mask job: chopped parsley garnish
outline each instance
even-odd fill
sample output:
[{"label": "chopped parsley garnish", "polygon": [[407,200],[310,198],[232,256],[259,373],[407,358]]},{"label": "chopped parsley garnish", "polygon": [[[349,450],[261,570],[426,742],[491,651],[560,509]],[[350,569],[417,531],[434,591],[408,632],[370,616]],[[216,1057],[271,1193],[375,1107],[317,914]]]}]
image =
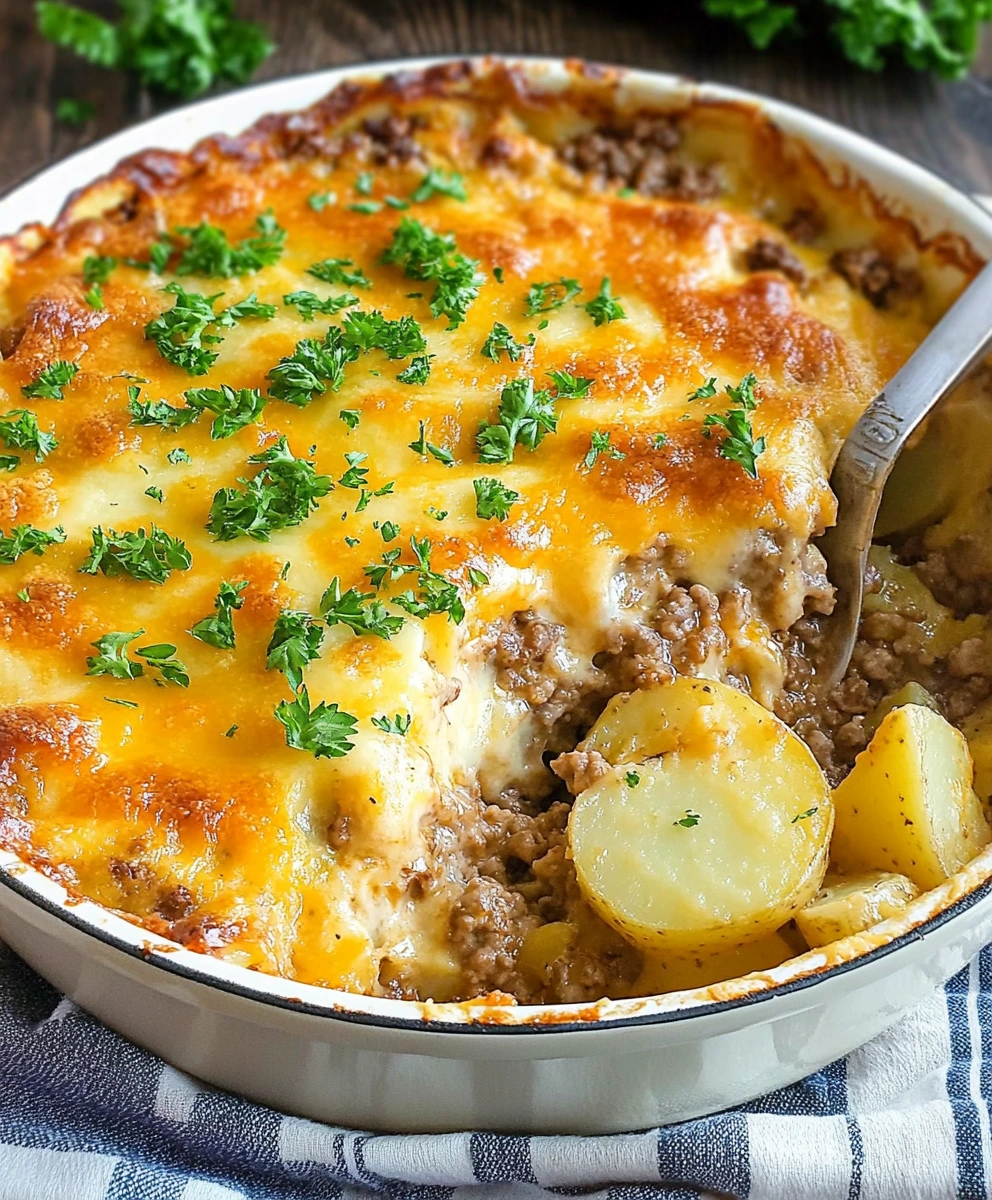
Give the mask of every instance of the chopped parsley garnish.
[{"label": "chopped parsley garnish", "polygon": [[350,628],[357,634],[370,634],[387,640],[399,632],[405,622],[403,617],[389,613],[382,601],[375,598],[375,592],[364,593],[353,587],[342,593],[339,578],[335,577],[320,599],[319,612],[329,626],[342,624]]},{"label": "chopped parsley garnish", "polygon": [[92,102],[71,97],[62,97],[57,102],[55,110],[56,119],[64,124],[72,126],[81,126],[91,119],[96,113],[96,107]]},{"label": "chopped parsley garnish", "polygon": [[487,585],[490,582],[489,577],[486,573],[475,567],[469,566],[467,570],[468,578],[473,587],[479,587]]},{"label": "chopped parsley garnish", "polygon": [[533,345],[535,339],[532,334],[528,343],[521,343],[516,341],[508,327],[499,322],[495,322],[480,351],[481,355],[490,359],[495,362],[499,362],[501,352],[505,352],[511,362],[517,362],[527,345]]},{"label": "chopped parsley garnish", "polygon": [[757,406],[758,401],[754,393],[757,381],[753,373],[748,373],[737,387],[727,385],[725,390],[737,407],[732,407],[724,414],[708,414],[703,420],[703,432],[706,437],[710,437],[714,428],[721,428],[725,433],[718,450],[720,456],[738,463],[749,477],[754,479],[758,477],[756,458],[767,449],[765,437],[754,438],[750,415]]},{"label": "chopped parsley garnish", "polygon": [[716,395],[716,377],[709,377],[704,384],[700,385],[687,395],[687,402],[703,399],[709,399]]},{"label": "chopped parsley garnish", "polygon": [[358,213],[365,215],[371,215],[380,211],[383,206],[382,202],[375,200],[367,200],[353,203],[347,206],[349,210]]},{"label": "chopped parsley garnish", "polygon": [[354,265],[351,259],[329,258],[313,264],[307,269],[307,273],[324,282],[351,287],[355,286],[369,288],[373,285],[360,267],[349,271]]},{"label": "chopped parsley garnish", "polygon": [[547,376],[551,378],[556,387],[556,399],[579,399],[586,398],[593,383],[593,379],[575,376],[563,369],[553,369],[546,372]]},{"label": "chopped parsley garnish", "polygon": [[636,190],[633,188],[628,186],[619,189],[617,193],[618,198],[626,200],[633,198],[636,194]]},{"label": "chopped parsley garnish", "polygon": [[206,349],[204,344],[217,344],[223,339],[206,331],[218,320],[212,306],[218,295],[207,297],[197,293],[187,293],[180,284],[172,282],[163,289],[175,295],[174,305],[145,326],[145,338],[154,342],[163,358],[194,376],[206,374],[218,357],[217,352]]},{"label": "chopped parsley garnish", "polygon": [[497,266],[493,268],[492,274],[497,283],[503,284],[504,280],[504,268],[500,266]]},{"label": "chopped parsley garnish", "polygon": [[555,432],[559,418],[554,406],[554,398],[545,390],[535,391],[533,380],[521,378],[513,381],[502,390],[498,423],[481,422],[476,439],[479,461],[485,463],[512,463],[516,446],[521,445],[533,451],[549,432]]},{"label": "chopped parsley garnish", "polygon": [[431,504],[426,511],[426,515],[439,522],[445,520],[449,514],[447,510],[439,510]]},{"label": "chopped parsley garnish", "polygon": [[284,725],[287,746],[311,753],[315,758],[326,757],[342,757],[353,748],[353,742],[347,740],[355,735],[356,719],[347,713],[340,711],[336,703],[329,705],[323,702],[312,710],[307,687],[302,687],[293,701],[283,701],[276,707],[275,716]]},{"label": "chopped parsley garnish", "polygon": [[333,315],[347,307],[360,304],[360,300],[352,293],[346,292],[339,296],[322,299],[311,291],[299,290],[283,296],[283,303],[288,306],[295,306],[304,321],[312,321],[316,315]]},{"label": "chopped parsley garnish", "polygon": [[686,828],[691,828],[697,825],[701,819],[699,814],[687,809],[683,817],[673,822],[673,826],[680,826]]},{"label": "chopped parsley garnish", "polygon": [[293,691],[298,693],[303,683],[303,668],[320,656],[319,652],[324,633],[323,627],[308,613],[300,610],[284,609],[279,613],[267,650],[266,668],[279,670],[284,673]]},{"label": "chopped parsley garnish", "polygon": [[183,252],[176,267],[176,274],[228,278],[256,272],[279,261],[284,249],[286,233],[278,224],[272,212],[268,211],[256,218],[254,235],[232,245],[225,231],[204,221],[194,227],[179,227],[177,232],[189,239],[189,244]]},{"label": "chopped parsley garnish", "polygon": [[140,707],[138,703],[127,699],[104,696],[103,699],[107,702],[123,707],[133,709],[137,709]]},{"label": "chopped parsley garnish", "polygon": [[422,353],[427,347],[420,325],[411,315],[405,315],[395,320],[388,320],[378,310],[369,312],[357,311],[348,313],[344,319],[341,331],[345,345],[353,348],[356,353],[378,349],[384,352],[389,359],[401,359]]},{"label": "chopped parsley garnish", "polygon": [[100,572],[109,577],[128,575],[137,580],[164,584],[173,570],[187,571],[191,566],[191,556],[182,540],[174,537],[153,523],[149,534],[143,528],[133,531],[104,530],[100,525],[91,530],[92,546],[90,553],[79,569],[81,573],[95,575]]},{"label": "chopped parsley garnish", "polygon": [[0,470],[8,472],[16,471],[20,464],[20,457],[16,455],[8,455],[0,454]]},{"label": "chopped parsley garnish", "polygon": [[469,307],[477,297],[486,277],[478,271],[479,261],[467,258],[457,251],[454,236],[438,234],[411,217],[405,217],[394,232],[392,245],[384,252],[382,262],[399,264],[410,278],[433,281],[435,285],[430,304],[432,314],[436,317],[446,316],[449,328],[455,328],[464,321]]},{"label": "chopped parsley garnish", "polygon": [[399,526],[390,520],[386,520],[379,525],[375,522],[374,525],[378,525],[379,531],[384,542],[387,543],[397,538],[400,534],[401,530]]},{"label": "chopped parsley garnish", "polygon": [[211,427],[211,439],[217,440],[231,436],[248,425],[257,422],[261,416],[266,401],[258,389],[234,389],[225,384],[218,389],[203,388],[188,389],[184,394],[188,407],[198,413],[208,411],[215,414]]},{"label": "chopped parsley garnish", "polygon": [[464,202],[467,198],[463,177],[459,173],[454,171],[449,174],[438,168],[431,167],[410,196],[410,200],[415,203],[425,202],[437,194],[453,198]]},{"label": "chopped parsley garnish", "polygon": [[113,632],[105,634],[90,644],[97,650],[97,655],[87,656],[88,676],[106,675],[120,679],[136,679],[143,675],[144,671],[142,664],[134,662],[128,657],[128,646],[145,632],[142,628],[133,632]]},{"label": "chopped parsley garnish", "polygon": [[167,461],[173,465],[189,464],[193,459],[183,447],[176,447],[167,454]]},{"label": "chopped parsley garnish", "polygon": [[190,635],[196,639],[209,645],[222,649],[235,649],[235,635],[233,623],[233,612],[242,608],[245,600],[241,593],[249,586],[247,581],[236,583],[222,581],[219,591],[214,600],[215,612],[195,623],[189,630]]},{"label": "chopped parsley garnish", "polygon": [[168,233],[163,233],[156,241],[149,246],[148,255],[148,261],[144,260],[126,257],[121,260],[123,264],[139,270],[151,270],[158,275],[163,274],[166,270],[174,248],[172,240]]},{"label": "chopped parsley garnish", "polygon": [[66,537],[64,530],[60,525],[48,533],[27,524],[13,526],[9,535],[0,534],[0,564],[11,565],[27,552],[41,556],[50,545],[65,543]]},{"label": "chopped parsley garnish", "polygon": [[264,320],[272,319],[278,310],[276,305],[260,302],[257,298],[257,294],[253,292],[244,299],[217,314],[216,322],[219,326],[227,328],[231,327],[239,320],[250,318],[256,318]]},{"label": "chopped parsley garnish", "polygon": [[358,426],[361,416],[360,410],[352,409],[343,409],[339,411],[339,417],[345,424],[349,431],[353,430]]},{"label": "chopped parsley garnish", "polygon": [[131,384],[128,388],[128,410],[131,416],[131,424],[137,426],[156,426],[166,430],[177,430],[196,421],[201,413],[190,407],[176,407],[163,400],[155,401],[145,401],[140,399],[140,387]]},{"label": "chopped parsley garnish", "polygon": [[384,584],[411,574],[416,574],[419,589],[417,593],[409,589],[393,597],[391,601],[419,620],[433,614],[446,614],[453,623],[459,623],[466,617],[458,586],[430,568],[431,544],[429,538],[417,539],[414,535],[409,542],[417,563],[405,564],[398,562],[402,551],[398,548],[385,552],[381,557],[381,563],[365,567],[365,573],[374,587],[379,590]]},{"label": "chopped parsley garnish", "polygon": [[239,727],[237,723],[231,725],[224,735],[227,739],[233,738],[237,732]]},{"label": "chopped parsley garnish", "polygon": [[401,198],[391,195],[387,195],[383,198],[386,205],[396,210],[407,210],[410,206],[409,202]]},{"label": "chopped parsley garnish", "polygon": [[583,460],[583,465],[586,470],[591,470],[600,456],[604,454],[615,460],[622,460],[627,456],[611,444],[609,432],[594,430],[591,436],[591,443],[590,448]]},{"label": "chopped parsley garnish", "polygon": [[214,496],[206,527],[219,542],[246,536],[258,541],[268,541],[272,532],[301,523],[317,506],[317,501],[333,488],[333,482],[328,476],[316,474],[312,460],[296,458],[289,449],[286,437],[282,436],[266,450],[248,459],[249,464],[258,464],[261,470],[251,479],[241,479],[242,488],[228,487],[219,489]]},{"label": "chopped parsley garnish", "polygon": [[658,432],[653,435],[652,442],[652,449],[659,449],[668,443],[668,435],[664,432]]},{"label": "chopped parsley garnish", "polygon": [[611,286],[609,277],[603,277],[598,294],[590,301],[582,306],[593,319],[595,325],[600,326],[626,317],[625,311],[619,302],[611,295]]},{"label": "chopped parsley garnish", "polygon": [[369,458],[365,452],[345,452],[345,456],[348,468],[338,481],[339,486],[349,489],[358,490],[367,484],[368,469],[360,465]]},{"label": "chopped parsley garnish", "polygon": [[423,457],[431,456],[445,465],[451,466],[454,462],[453,454],[448,450],[426,440],[426,431],[429,425],[429,421],[420,421],[418,439],[414,442],[409,444],[409,448]]},{"label": "chopped parsley garnish", "polygon": [[794,824],[802,820],[810,818],[818,812],[818,806],[814,806],[810,808],[792,818],[790,823]]},{"label": "chopped parsley garnish", "polygon": [[632,770],[626,772],[624,776],[624,780],[628,787],[633,788],[637,787],[640,782],[640,776],[638,772]]},{"label": "chopped parsley garnish", "polygon": [[146,665],[158,670],[162,679],[183,687],[189,687],[189,676],[184,664],[175,657],[177,650],[177,646],[167,643],[161,643],[138,648],[134,652],[139,656],[145,659]]},{"label": "chopped parsley garnish", "polygon": [[117,265],[117,258],[108,256],[90,255],[84,259],[82,272],[84,284],[88,286],[88,291],[84,294],[84,298],[89,305],[97,310],[102,310],[104,306],[102,291],[102,285],[108,282],[111,273]]},{"label": "chopped parsley garnish", "polygon": [[141,4],[130,0],[120,5],[121,15],[115,23],[74,5],[44,0],[36,5],[38,28],[45,38],[99,66],[133,72],[141,85],[170,92],[188,100],[204,92],[216,81],[244,84],[275,47],[260,25],[235,18],[230,0],[142,0]]},{"label": "chopped parsley garnish", "polygon": [[335,193],[327,191],[311,193],[307,199],[308,206],[315,212],[320,212],[327,206],[336,204],[337,198]]},{"label": "chopped parsley garnish", "polygon": [[392,717],[384,715],[371,718],[371,724],[382,731],[402,736],[406,735],[412,725],[412,717],[410,713],[397,713]]},{"label": "chopped parsley garnish", "polygon": [[0,417],[0,439],[7,448],[12,449],[32,451],[35,457],[35,461],[40,462],[59,445],[54,433],[44,432],[40,429],[36,415],[32,411],[21,409],[13,409]]},{"label": "chopped parsley garnish", "polygon": [[536,282],[530,285],[525,300],[525,315],[530,316],[560,308],[582,290],[580,285],[576,279],[561,277],[557,281],[547,282]]},{"label": "chopped parsley garnish", "polygon": [[435,355],[418,355],[412,359],[409,365],[396,376],[399,382],[412,385],[423,385],[427,383],[431,370],[431,362]]},{"label": "chopped parsley garnish", "polygon": [[500,523],[508,519],[510,507],[521,499],[519,493],[504,486],[499,480],[489,477],[480,477],[473,480],[476,499],[476,512],[478,517],[484,519],[497,519]]},{"label": "chopped parsley garnish", "polygon": [[71,383],[79,372],[79,367],[74,363],[63,360],[58,360],[45,367],[35,380],[21,388],[24,398],[63,400],[62,388]]},{"label": "chopped parsley garnish", "polygon": [[340,328],[332,326],[327,329],[323,341],[304,339],[298,343],[292,355],[283,358],[268,373],[270,396],[302,408],[308,405],[315,395],[338,389],[344,381],[344,367],[358,357],[358,350],[352,345],[346,345]]},{"label": "chopped parsley garnish", "polygon": [[374,184],[374,175],[368,171],[363,171],[357,177],[353,186],[356,193],[365,196],[371,195]]},{"label": "chopped parsley garnish", "polygon": [[145,490],[143,494],[155,500],[160,504],[164,502],[164,491],[159,487],[155,486],[151,486]]}]

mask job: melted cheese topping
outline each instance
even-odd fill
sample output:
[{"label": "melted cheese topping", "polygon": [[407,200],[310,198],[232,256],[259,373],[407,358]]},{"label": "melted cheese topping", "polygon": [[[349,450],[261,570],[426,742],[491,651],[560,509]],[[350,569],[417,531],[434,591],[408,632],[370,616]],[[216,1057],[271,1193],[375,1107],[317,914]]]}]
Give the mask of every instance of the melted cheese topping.
[{"label": "melted cheese topping", "polygon": [[[56,867],[78,891],[194,946],[259,969],[339,988],[377,990],[381,960],[414,962],[422,996],[457,993],[458,966],[447,939],[447,913],[460,886],[455,849],[461,797],[533,780],[547,738],[526,702],[498,687],[483,648],[511,614],[532,609],[566,629],[558,668],[581,682],[602,648],[639,615],[620,584],[625,566],[662,540],[680,553],[679,576],[719,592],[735,585],[758,545],[772,546],[772,583],[725,659],[704,669],[745,680],[767,703],[781,685],[782,656],[772,635],[802,614],[801,547],[833,518],[828,472],[840,440],[872,395],[919,341],[927,324],[920,302],[896,313],[877,310],[827,266],[836,233],[814,248],[796,247],[810,279],[804,291],[775,271],[747,272],[741,255],[759,236],[781,240],[782,179],[726,152],[753,118],[690,114],[684,121],[686,153],[721,159],[725,190],[714,202],[648,198],[592,187],[554,154],[552,125],[582,124],[576,112],[464,97],[392,98],[390,110],[419,116],[422,160],[371,166],[360,152],[276,154],[264,128],[232,151],[213,143],[190,157],[149,155],[119,176],[138,192],[132,208],[103,214],[98,187],[30,254],[15,255],[1,299],[6,321],[24,335],[0,367],[2,411],[29,406],[60,443],[46,460],[0,477],[0,525],[64,526],[66,543],[0,568],[1,839]],[[434,359],[426,386],[398,382],[403,363],[374,350],[346,367],[344,384],[302,408],[270,400],[259,423],[212,441],[208,417],[174,434],[130,423],[126,375],[141,377],[142,397],[178,403],[189,386],[267,389],[266,373],[304,337],[320,337],[341,315],[307,322],[281,298],[302,287],[324,297],[345,291],[316,281],[306,268],[325,258],[348,258],[366,272],[372,288],[355,288],[363,310],[418,320]],[[281,608],[315,613],[330,579],[368,591],[364,568],[396,546],[411,563],[410,537],[431,539],[433,569],[459,585],[466,619],[409,617],[390,641],[333,626],[305,676],[312,703],[334,703],[358,720],[352,751],[321,760],[288,746],[273,709],[292,695],[282,673],[266,669],[266,647]],[[222,329],[215,366],[195,380],[163,359],[144,327],[174,302],[165,276],[119,264],[103,287],[103,310],[87,305],[80,270],[87,254],[143,257],[159,232],[210,221],[237,242],[269,208],[288,235],[279,262],[239,279],[182,278],[186,290],[222,294],[218,309],[254,293],[278,315]],[[263,541],[215,541],[205,527],[214,492],[256,472],[246,461],[279,436],[338,481],[352,452],[364,453],[370,490],[393,486],[356,512],[359,492],[338,485],[306,520]],[[430,316],[430,288],[380,260],[404,214],[382,200],[412,195],[427,164],[463,174],[467,200],[435,195],[408,212],[479,262],[486,281],[458,329]],[[496,421],[502,388],[522,376],[544,388],[553,369],[593,380],[586,398],[559,400],[559,429],[506,465],[480,465],[474,441],[481,421]],[[155,522],[187,545],[193,564],[161,584],[79,573],[95,526],[131,531]],[[190,675],[190,687],[86,675],[93,642],[107,632],[141,630],[143,644],[173,642]],[[753,432],[767,441],[756,480],[722,455],[702,423],[748,371],[759,379]],[[221,581],[248,581],[230,652],[194,640],[187,630],[210,612]],[[494,476],[521,496],[504,522],[477,517],[473,479]],[[530,283],[573,276],[583,292],[553,312],[524,315]],[[24,400],[20,389],[58,358],[79,364],[62,400]],[[583,307],[607,276],[627,317],[597,327]],[[479,353],[495,321],[528,346],[516,363]],[[507,163],[488,165],[479,150],[496,133],[513,149]],[[454,465],[414,452],[421,421]],[[410,713],[406,737],[374,728],[372,717]],[[584,466],[594,430],[608,433],[614,451]],[[687,402],[687,395],[715,375],[717,398]],[[442,881],[425,895],[412,884],[426,869]],[[355,191],[360,170],[373,171],[371,198]],[[383,107],[353,105],[346,127]],[[314,192],[338,198],[318,212],[307,201]],[[399,525],[399,539],[384,543],[382,522]],[[343,408],[361,414],[354,430],[338,415]]]}]

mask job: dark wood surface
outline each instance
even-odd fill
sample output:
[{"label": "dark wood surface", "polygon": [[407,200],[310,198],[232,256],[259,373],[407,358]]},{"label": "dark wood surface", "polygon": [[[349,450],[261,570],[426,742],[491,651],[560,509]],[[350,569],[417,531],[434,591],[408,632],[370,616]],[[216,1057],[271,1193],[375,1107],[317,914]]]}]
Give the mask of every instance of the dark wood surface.
[{"label": "dark wood surface", "polygon": [[[263,79],[347,63],[420,55],[494,52],[577,56],[599,61],[643,66],[729,83],[784,98],[844,123],[927,165],[960,186],[992,194],[992,36],[988,37],[970,78],[949,84],[896,67],[877,77],[851,67],[821,38],[757,55],[732,28],[699,15],[696,0],[649,6],[594,0],[324,0],[239,0],[239,13],[266,23],[279,47],[256,76]],[[35,32],[29,0],[0,0],[0,188],[5,189],[53,160],[167,106],[167,102],[148,96],[121,74],[96,69],[45,43]],[[55,123],[52,115],[56,99],[69,95],[90,99],[99,106],[98,116],[78,131]],[[88,6],[109,15],[115,10],[110,0],[85,0]]]}]

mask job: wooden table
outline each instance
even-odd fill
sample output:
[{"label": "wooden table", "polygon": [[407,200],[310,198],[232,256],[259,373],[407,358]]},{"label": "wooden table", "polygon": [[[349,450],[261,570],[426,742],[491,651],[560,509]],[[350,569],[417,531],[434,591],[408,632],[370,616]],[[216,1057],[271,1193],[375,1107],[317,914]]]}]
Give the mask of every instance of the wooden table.
[{"label": "wooden table", "polygon": [[[960,186],[992,194],[992,35],[986,38],[983,53],[969,79],[950,84],[895,67],[879,77],[852,68],[825,41],[785,46],[760,56],[731,27],[699,15],[696,0],[650,6],[654,15],[637,15],[648,6],[587,0],[298,0],[239,0],[239,13],[265,22],[280,47],[257,74],[263,79],[340,64],[418,55],[494,52],[574,56],[659,69],[734,84],[784,98],[842,122],[927,165]],[[7,188],[45,164],[166,106],[138,90],[124,75],[95,69],[45,43],[33,30],[33,5],[24,0],[0,0],[0,45],[5,69],[0,79],[0,187]],[[54,102],[66,94],[98,103],[99,115],[80,130],[67,129],[53,121]],[[110,16],[115,8],[110,0],[84,0],[87,6]]]}]

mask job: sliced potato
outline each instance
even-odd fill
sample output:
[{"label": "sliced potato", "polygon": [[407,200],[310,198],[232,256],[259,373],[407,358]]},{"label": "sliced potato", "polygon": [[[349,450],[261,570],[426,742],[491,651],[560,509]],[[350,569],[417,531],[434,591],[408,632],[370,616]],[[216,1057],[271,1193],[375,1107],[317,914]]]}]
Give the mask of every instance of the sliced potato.
[{"label": "sliced potato", "polygon": [[545,983],[550,983],[550,967],[570,949],[578,933],[577,927],[569,922],[559,921],[545,924],[530,931],[526,934],[517,959],[519,965]]},{"label": "sliced potato", "polygon": [[981,800],[988,802],[992,794],[992,700],[987,700],[962,724],[962,732],[968,744],[974,767],[974,787]]},{"label": "sliced potato", "polygon": [[919,888],[905,875],[875,871],[853,876],[828,875],[821,889],[808,906],[798,912],[795,918],[797,927],[810,947],[817,947],[866,930],[901,911],[920,894]]},{"label": "sliced potato", "polygon": [[879,702],[864,718],[864,731],[870,739],[886,715],[894,709],[909,704],[921,705],[940,713],[940,706],[934,697],[917,682],[909,682]]},{"label": "sliced potato", "polygon": [[972,785],[973,768],[964,736],[938,714],[923,706],[907,705],[893,710],[884,718],[866,750],[859,755],[851,772],[833,793],[836,821],[831,851],[832,862],[848,875],[865,870],[893,871],[905,875],[924,891],[936,886],[977,854],[992,838],[992,834]]},{"label": "sliced potato", "polygon": [[808,747],[760,704],[725,684],[680,677],[670,684],[613,700],[581,747],[596,750],[616,765],[577,797],[569,821],[569,840],[579,883],[591,906],[626,939],[654,953],[701,956],[757,940],[775,931],[814,896],[824,874],[833,819],[829,788]]},{"label": "sliced potato", "polygon": [[633,996],[652,995],[678,990],[701,987],[731,979],[756,971],[770,969],[803,952],[806,948],[800,939],[786,929],[765,936],[754,942],[708,954],[685,957],[646,955],[641,972],[628,993]]}]

